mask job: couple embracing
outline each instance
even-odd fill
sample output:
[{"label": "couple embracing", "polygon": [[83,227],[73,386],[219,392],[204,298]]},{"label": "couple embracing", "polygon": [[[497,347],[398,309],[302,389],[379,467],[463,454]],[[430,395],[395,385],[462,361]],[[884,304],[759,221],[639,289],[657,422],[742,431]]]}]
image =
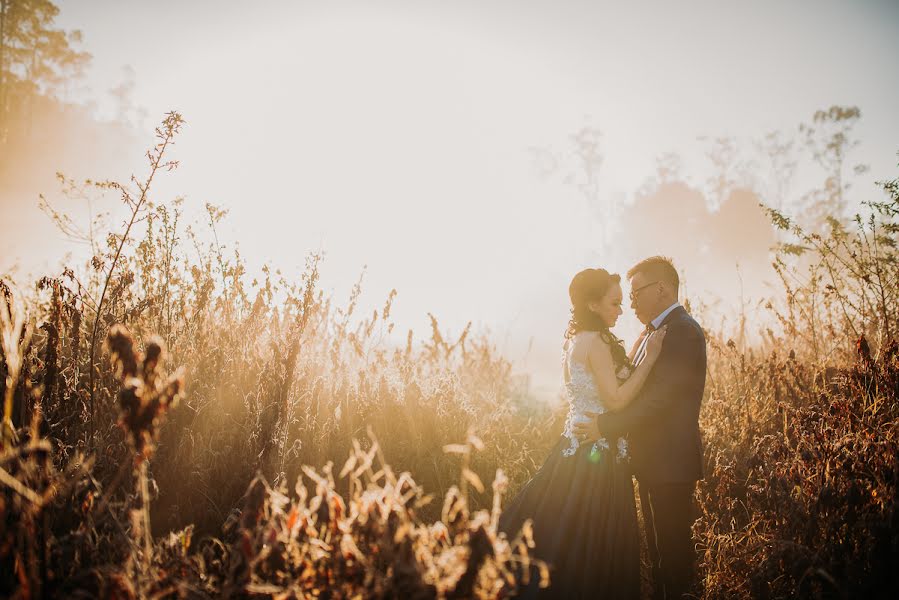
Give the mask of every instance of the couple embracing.
[{"label": "couple embracing", "polygon": [[506,508],[499,527],[509,532],[518,529],[527,518],[533,521],[536,555],[550,564],[551,584],[550,589],[527,588],[522,595],[555,598],[640,598],[640,539],[632,475],[637,478],[656,598],[682,598],[693,583],[696,554],[690,534],[694,518],[693,495],[696,482],[702,477],[702,451],[698,421],[706,374],[706,350],[703,330],[678,302],[679,277],[670,259],[655,256],[639,263],[628,272],[630,305],[646,328],[628,353],[611,330],[622,313],[623,293],[619,276],[600,269],[587,269],[577,274],[570,283],[571,317],[566,334],[563,370],[569,410],[563,435],[539,471]]}]

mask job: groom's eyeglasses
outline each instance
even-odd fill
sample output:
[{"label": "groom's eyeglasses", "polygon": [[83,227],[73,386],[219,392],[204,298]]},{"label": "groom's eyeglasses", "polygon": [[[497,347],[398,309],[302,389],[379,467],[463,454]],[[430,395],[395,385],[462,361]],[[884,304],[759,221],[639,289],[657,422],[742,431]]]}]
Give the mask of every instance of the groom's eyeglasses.
[{"label": "groom's eyeglasses", "polygon": [[659,283],[659,281],[654,281],[645,285],[633,290],[629,294],[629,300],[634,301],[639,293],[644,290],[650,287]]}]

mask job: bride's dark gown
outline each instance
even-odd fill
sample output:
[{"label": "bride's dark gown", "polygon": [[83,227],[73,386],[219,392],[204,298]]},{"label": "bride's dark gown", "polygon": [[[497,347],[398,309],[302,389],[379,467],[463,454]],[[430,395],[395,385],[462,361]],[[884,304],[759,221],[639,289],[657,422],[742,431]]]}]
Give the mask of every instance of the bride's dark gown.
[{"label": "bride's dark gown", "polygon": [[526,519],[532,518],[535,544],[534,555],[549,564],[551,584],[548,589],[538,589],[535,583],[520,592],[521,598],[637,599],[640,595],[640,571],[639,538],[633,485],[627,459],[627,449],[624,439],[610,445],[605,439],[594,443],[579,444],[572,432],[573,423],[583,419],[586,411],[603,412],[595,384],[584,366],[567,358],[569,376],[566,383],[569,411],[563,436],[540,469],[503,511],[499,528],[514,537]]}]

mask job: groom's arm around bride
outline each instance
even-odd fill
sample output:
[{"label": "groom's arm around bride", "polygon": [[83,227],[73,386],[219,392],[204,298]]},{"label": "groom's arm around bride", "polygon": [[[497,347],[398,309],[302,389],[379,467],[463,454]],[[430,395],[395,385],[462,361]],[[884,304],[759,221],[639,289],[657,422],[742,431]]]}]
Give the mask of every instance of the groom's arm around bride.
[{"label": "groom's arm around bride", "polygon": [[607,440],[630,434],[635,475],[640,479],[662,482],[671,481],[696,481],[702,477],[701,442],[698,425],[699,410],[704,388],[706,369],[706,352],[704,335],[700,327],[682,307],[677,307],[665,323],[668,329],[661,353],[637,398],[619,412],[608,412],[596,416],[597,429]]}]

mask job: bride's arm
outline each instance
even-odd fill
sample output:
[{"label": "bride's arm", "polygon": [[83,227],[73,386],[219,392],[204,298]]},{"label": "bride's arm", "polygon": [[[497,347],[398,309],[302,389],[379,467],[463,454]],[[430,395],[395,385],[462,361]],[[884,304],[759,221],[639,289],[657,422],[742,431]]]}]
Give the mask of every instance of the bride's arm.
[{"label": "bride's arm", "polygon": [[588,351],[588,362],[593,374],[599,392],[600,398],[606,409],[613,411],[620,410],[629,404],[636,396],[642,387],[659,354],[657,352],[646,357],[634,370],[627,380],[619,384],[611,351],[610,345],[597,336],[592,343]]}]

